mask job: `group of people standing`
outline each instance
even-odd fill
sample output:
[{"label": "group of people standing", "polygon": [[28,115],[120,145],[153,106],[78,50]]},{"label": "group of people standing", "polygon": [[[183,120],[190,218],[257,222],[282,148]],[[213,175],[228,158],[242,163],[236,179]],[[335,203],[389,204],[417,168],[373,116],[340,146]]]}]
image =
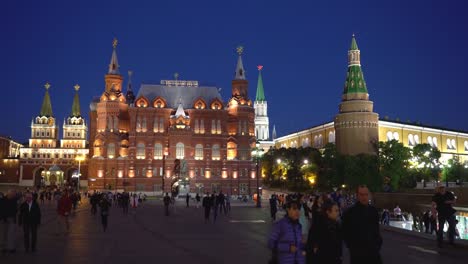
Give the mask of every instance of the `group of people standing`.
[{"label": "group of people standing", "polygon": [[[339,193],[335,193],[331,195],[322,195],[313,199],[311,206],[299,195],[295,198],[287,198],[284,206],[286,210],[286,216],[274,223],[271,234],[269,238],[268,245],[272,251],[272,257],[269,263],[292,264],[312,263],[317,264],[325,263],[330,264],[342,264],[342,244],[346,245],[350,252],[351,263],[370,263],[377,264],[381,263],[380,250],[382,243],[379,227],[379,215],[377,209],[369,204],[369,191],[366,186],[362,185],[357,188],[356,196],[357,201],[345,210],[341,210],[343,201],[338,197]],[[306,216],[306,226],[301,223],[302,215]]]}]

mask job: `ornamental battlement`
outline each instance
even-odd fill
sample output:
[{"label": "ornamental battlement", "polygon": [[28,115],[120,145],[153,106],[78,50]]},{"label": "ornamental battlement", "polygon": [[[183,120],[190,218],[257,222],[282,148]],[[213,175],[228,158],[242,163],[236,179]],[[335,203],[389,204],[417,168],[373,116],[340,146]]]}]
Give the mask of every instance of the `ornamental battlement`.
[{"label": "ornamental battlement", "polygon": [[170,86],[174,86],[191,87],[197,87],[199,86],[199,82],[198,81],[188,80],[161,80],[161,85]]}]

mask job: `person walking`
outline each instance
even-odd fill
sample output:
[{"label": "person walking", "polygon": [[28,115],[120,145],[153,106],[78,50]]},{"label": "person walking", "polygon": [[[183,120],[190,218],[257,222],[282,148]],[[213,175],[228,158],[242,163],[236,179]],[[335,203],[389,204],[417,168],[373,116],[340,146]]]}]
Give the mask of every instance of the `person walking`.
[{"label": "person walking", "polygon": [[103,196],[99,204],[100,209],[101,213],[101,223],[103,227],[103,231],[106,232],[108,224],[108,215],[109,217],[111,203],[108,198],[105,197],[107,196]]},{"label": "person walking", "polygon": [[41,212],[38,204],[33,198],[32,193],[26,193],[25,197],[25,201],[21,204],[20,208],[20,212],[19,216],[18,221],[19,226],[23,226],[24,236],[24,241],[25,251],[29,252],[30,248],[34,253],[36,250],[37,234],[37,230],[41,222]]},{"label": "person walking", "polygon": [[69,217],[72,207],[72,203],[68,195],[68,193],[65,189],[64,193],[59,200],[58,203],[57,214],[58,212],[57,234],[60,234],[63,229],[63,226],[65,226],[65,230],[64,234],[68,234],[69,232]]},{"label": "person walking", "polygon": [[17,201],[18,201],[16,193],[14,190],[9,190],[6,197],[3,202],[3,210],[2,210],[4,225],[4,230],[3,243],[4,247],[3,249],[3,253],[8,253],[13,254],[16,252],[15,237],[16,229],[17,205]]},{"label": "person walking", "polygon": [[322,206],[322,220],[318,221],[318,225],[312,226],[309,232],[307,245],[308,251],[307,249],[308,254],[314,254],[314,258],[307,258],[307,264],[342,264],[342,243],[343,239],[341,227],[338,222],[340,211],[338,204],[332,200],[325,202]]},{"label": "person walking", "polygon": [[126,192],[124,192],[121,196],[121,204],[123,212],[124,215],[128,215],[128,211],[130,199],[129,194]]},{"label": "person walking", "polygon": [[346,245],[349,249],[350,253],[351,264],[356,264],[367,263],[378,264],[382,263],[380,252],[382,244],[382,238],[380,233],[379,218],[377,209],[369,204],[369,189],[364,185],[360,185],[357,189],[357,197],[358,201],[343,214],[342,224],[343,222],[343,237]]},{"label": "person walking", "polygon": [[220,214],[223,213],[226,215],[226,211],[225,196],[221,190],[219,194],[217,197],[217,201],[219,209],[219,212]]},{"label": "person walking", "polygon": [[189,208],[189,206],[190,198],[191,198],[189,193],[187,193],[186,198],[186,207]]},{"label": "person walking", "polygon": [[269,200],[270,208],[270,212],[272,220],[275,221],[276,219],[277,207],[277,203],[276,196],[273,194]]},{"label": "person walking", "polygon": [[171,196],[170,198],[168,193],[166,193],[165,198],[164,196],[163,201],[165,209],[165,215],[168,216],[169,216],[169,206],[171,202]]},{"label": "person walking", "polygon": [[305,246],[302,242],[302,228],[299,222],[300,208],[300,203],[294,200],[286,203],[286,209],[287,213],[285,217],[274,223],[268,242],[268,246],[272,251],[272,258],[269,263],[290,264],[304,264],[305,262],[304,254]]},{"label": "person walking", "polygon": [[425,233],[429,233],[430,229],[430,211],[428,210],[426,211],[425,211],[422,217],[422,221],[424,225],[424,227]]},{"label": "person walking", "polygon": [[201,198],[199,194],[197,193],[195,198],[196,200],[196,208],[198,209],[200,205]]},{"label": "person walking", "polygon": [[202,205],[204,209],[205,223],[209,222],[211,207],[212,207],[211,203],[211,199],[209,193],[207,192],[205,197],[203,198]]},{"label": "person walking", "polygon": [[230,194],[227,194],[225,199],[226,207],[226,214],[229,215],[231,211],[231,198]]},{"label": "person walking", "polygon": [[216,193],[213,193],[210,200],[211,201],[211,205],[213,210],[213,223],[216,223],[218,212],[218,202],[217,198]]},{"label": "person walking", "polygon": [[448,230],[448,236],[449,244],[454,245],[455,230],[456,226],[455,221],[456,220],[455,216],[456,210],[452,207],[455,202],[455,197],[452,192],[447,192],[444,186],[440,186],[436,188],[436,194],[432,198],[432,207],[437,210],[438,219],[437,242],[439,247],[442,247],[443,241],[443,237],[445,221],[449,224]]}]

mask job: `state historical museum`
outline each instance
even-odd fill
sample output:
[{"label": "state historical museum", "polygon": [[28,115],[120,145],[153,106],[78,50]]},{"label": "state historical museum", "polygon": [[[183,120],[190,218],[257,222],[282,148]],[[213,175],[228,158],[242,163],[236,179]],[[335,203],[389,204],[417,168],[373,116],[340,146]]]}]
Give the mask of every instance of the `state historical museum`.
[{"label": "state historical museum", "polygon": [[238,58],[234,80],[232,80],[232,97],[226,102],[222,99],[218,87],[201,85],[196,81],[178,80],[177,73],[174,80],[164,80],[159,84],[142,84],[136,96],[133,92],[130,71],[126,93],[122,89],[124,78],[120,73],[116,49],[118,42],[114,41],[114,47],[108,72],[105,76],[105,88],[102,94],[91,102],[90,107],[89,139],[90,145],[88,179],[88,188],[93,189],[112,189],[132,191],[159,192],[170,192],[172,188],[178,187],[179,194],[221,191],[233,194],[246,194],[253,193],[255,188],[255,166],[252,162],[250,151],[255,145],[255,112],[252,101],[248,98],[248,83],[242,61],[242,47],[237,48]]}]

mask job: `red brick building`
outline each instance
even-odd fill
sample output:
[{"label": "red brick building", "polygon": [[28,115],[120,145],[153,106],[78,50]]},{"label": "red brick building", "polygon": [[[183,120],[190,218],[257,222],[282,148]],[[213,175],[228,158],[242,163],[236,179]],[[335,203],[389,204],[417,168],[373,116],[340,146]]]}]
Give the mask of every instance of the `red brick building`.
[{"label": "red brick building", "polygon": [[20,143],[16,142],[9,137],[0,136],[0,184],[18,184],[19,166],[19,161],[20,149],[22,146]]},{"label": "red brick building", "polygon": [[217,87],[200,85],[197,81],[178,80],[177,74],[174,80],[164,80],[159,84],[142,84],[137,95],[133,94],[130,71],[127,91],[125,96],[122,91],[123,77],[119,71],[115,42],[108,73],[105,76],[105,89],[101,96],[93,101],[90,106],[90,136],[89,185],[90,189],[113,188],[134,191],[170,191],[171,187],[178,186],[180,193],[192,192],[221,191],[233,194],[244,194],[253,193],[256,187],[255,174],[255,167],[251,160],[251,149],[255,145],[254,122],[254,108],[248,96],[248,86],[242,61],[242,48],[238,49],[238,58],[234,80],[232,80],[232,95],[227,102],[223,100]]}]

